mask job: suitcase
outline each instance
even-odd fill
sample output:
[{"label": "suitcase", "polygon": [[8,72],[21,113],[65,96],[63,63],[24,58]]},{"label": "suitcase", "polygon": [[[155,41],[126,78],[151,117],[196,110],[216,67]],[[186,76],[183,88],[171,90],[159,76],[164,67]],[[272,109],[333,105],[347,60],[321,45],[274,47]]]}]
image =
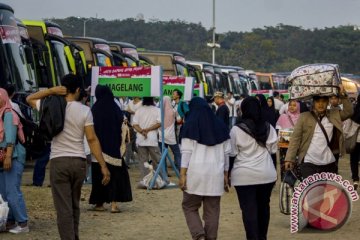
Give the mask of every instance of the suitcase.
[{"label": "suitcase", "polygon": [[338,94],[339,88],[339,84],[341,83],[341,79],[338,65],[334,64],[309,64],[311,65],[306,65],[296,68],[291,74],[288,79],[289,86],[290,99],[299,99],[304,100],[312,98],[314,96],[330,96]]}]

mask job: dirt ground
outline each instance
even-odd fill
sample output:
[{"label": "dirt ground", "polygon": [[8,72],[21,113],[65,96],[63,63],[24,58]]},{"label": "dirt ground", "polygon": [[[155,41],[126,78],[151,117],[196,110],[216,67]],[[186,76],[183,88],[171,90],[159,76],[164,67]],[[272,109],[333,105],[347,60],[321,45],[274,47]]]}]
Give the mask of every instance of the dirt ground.
[{"label": "dirt ground", "polygon": [[[80,239],[91,240],[133,240],[137,239],[158,240],[176,240],[191,239],[181,207],[182,194],[180,190],[176,188],[150,191],[140,189],[136,189],[138,177],[138,168],[132,164],[129,171],[131,176],[134,202],[120,204],[121,213],[99,212],[89,211],[90,206],[87,202],[91,189],[91,185],[84,185],[81,204]],[[30,222],[30,233],[19,235],[13,235],[9,233],[0,233],[0,240],[13,240],[17,239],[38,240],[59,239],[56,223],[56,215],[54,210],[50,188],[47,186],[49,181],[48,172],[46,178],[46,183],[44,187],[37,187],[25,186],[31,183],[32,173],[32,167],[27,167],[24,174],[22,190],[25,196]],[[348,223],[337,231],[329,232],[322,232],[309,230],[291,235],[289,228],[289,217],[280,213],[278,205],[279,183],[273,191],[271,202],[271,216],[268,236],[270,240],[293,239],[309,239],[313,240],[328,239],[360,239],[360,201],[354,202],[352,215]],[[232,187],[231,191],[223,196],[221,202],[221,213],[218,240],[230,240],[245,239],[245,233],[241,218],[241,213],[235,191]],[[340,161],[340,174],[349,180],[350,176],[348,155]],[[176,177],[171,177],[171,181],[177,182]],[[170,174],[175,175],[171,170]]]}]

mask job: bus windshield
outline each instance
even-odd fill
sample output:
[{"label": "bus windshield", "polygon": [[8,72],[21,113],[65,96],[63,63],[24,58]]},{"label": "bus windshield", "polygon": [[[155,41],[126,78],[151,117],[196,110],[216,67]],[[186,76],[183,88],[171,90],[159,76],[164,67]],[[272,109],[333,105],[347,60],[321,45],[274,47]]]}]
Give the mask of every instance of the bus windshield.
[{"label": "bus windshield", "polygon": [[53,40],[51,42],[53,50],[54,56],[53,55],[56,71],[56,76],[59,86],[60,84],[61,78],[70,72],[67,60],[66,59],[64,48],[65,45],[63,43]]},{"label": "bus windshield", "polygon": [[5,75],[6,83],[0,83],[4,85],[9,83],[16,84],[17,91],[29,91],[31,87],[32,79],[29,74],[26,70],[27,66],[26,61],[26,57],[24,48],[21,44],[21,40],[19,30],[13,13],[8,10],[0,10],[0,31],[1,43],[3,44],[4,52],[2,52],[3,58],[7,60],[8,69],[5,64],[6,62],[2,63],[7,70],[3,73],[1,73]]},{"label": "bus windshield", "polygon": [[257,75],[257,79],[259,83],[260,90],[270,90],[272,89],[271,80],[271,76],[261,75]]},{"label": "bus windshield", "polygon": [[134,57],[136,60],[139,60],[139,56],[137,50],[133,48],[122,48],[122,51],[127,54]]},{"label": "bus windshield", "polygon": [[287,75],[273,75],[273,80],[274,88],[277,89],[282,90],[286,90],[288,89],[288,85],[286,79],[287,79]]}]

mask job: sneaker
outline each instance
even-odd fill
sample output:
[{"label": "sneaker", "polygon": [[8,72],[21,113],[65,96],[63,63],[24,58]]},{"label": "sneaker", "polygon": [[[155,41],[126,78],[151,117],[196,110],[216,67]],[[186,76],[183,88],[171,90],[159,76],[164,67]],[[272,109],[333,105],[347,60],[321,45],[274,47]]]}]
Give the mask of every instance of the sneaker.
[{"label": "sneaker", "polygon": [[21,233],[27,233],[29,232],[29,228],[28,226],[22,227],[18,225],[17,227],[16,225],[16,227],[9,230],[10,233],[18,234]]},{"label": "sneaker", "polygon": [[354,181],[353,185],[354,187],[355,192],[358,188],[359,184],[359,182],[358,181]]}]

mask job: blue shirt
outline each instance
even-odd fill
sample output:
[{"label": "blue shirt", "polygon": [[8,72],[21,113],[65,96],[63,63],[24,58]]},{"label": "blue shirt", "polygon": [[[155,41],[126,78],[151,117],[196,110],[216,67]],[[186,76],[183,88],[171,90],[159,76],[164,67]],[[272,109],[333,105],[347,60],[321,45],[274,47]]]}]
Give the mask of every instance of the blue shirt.
[{"label": "blue shirt", "polygon": [[26,155],[26,151],[22,144],[19,142],[16,143],[17,137],[17,130],[18,130],[17,126],[13,124],[13,116],[12,112],[6,112],[3,119],[4,125],[3,123],[4,129],[4,135],[3,140],[4,141],[0,142],[0,147],[5,148],[9,144],[13,144],[14,146],[13,152],[12,156],[13,160],[17,160],[23,164],[25,163]]}]

